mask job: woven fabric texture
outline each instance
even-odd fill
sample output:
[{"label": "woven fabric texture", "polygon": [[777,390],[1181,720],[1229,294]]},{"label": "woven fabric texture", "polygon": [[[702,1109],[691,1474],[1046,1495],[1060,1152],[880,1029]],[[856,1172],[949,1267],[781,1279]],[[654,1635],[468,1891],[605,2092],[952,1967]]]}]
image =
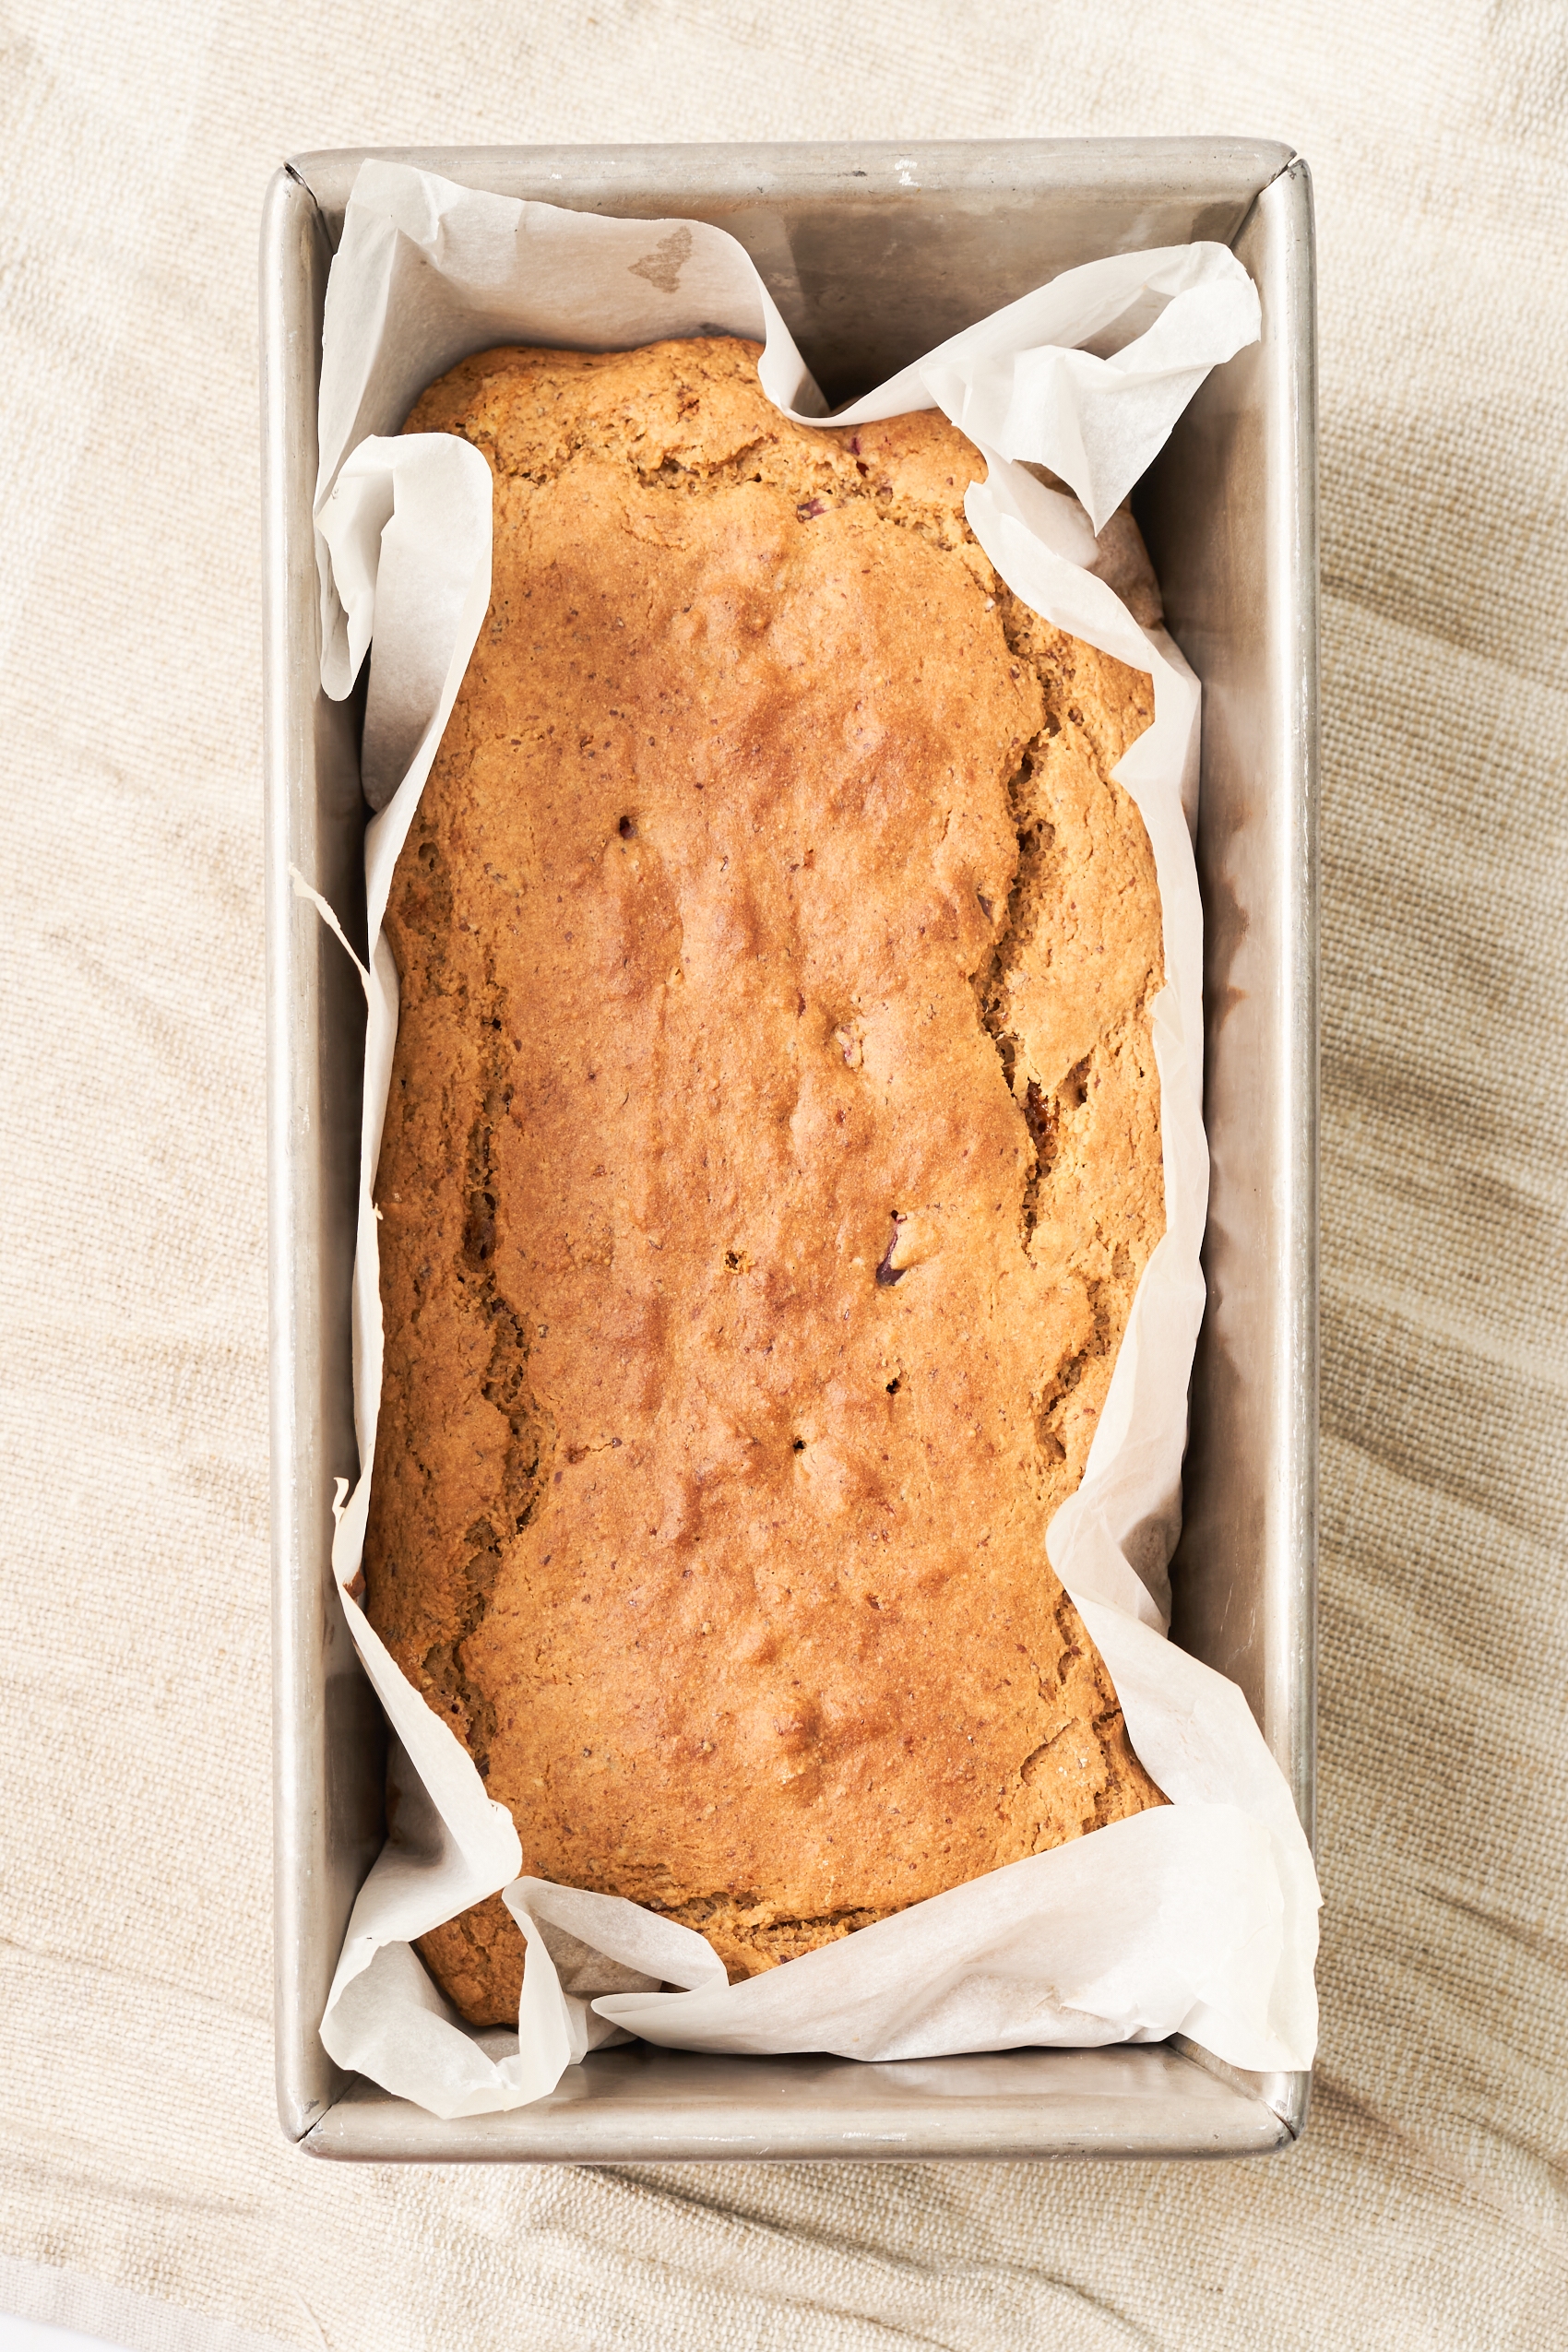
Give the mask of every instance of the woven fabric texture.
[{"label": "woven fabric texture", "polygon": [[[10,0],[0,16],[0,702],[6,769],[0,1161],[10,1273],[0,1309],[7,1638],[0,1656],[0,2302],[158,2351],[258,2340],[340,2352],[558,2347],[1538,2347],[1568,2340],[1568,1452],[1563,1443],[1568,31],[1552,0]],[[314,2166],[287,2147],[271,2102],[255,231],[266,180],[287,152],[374,139],[410,142],[1231,131],[1289,138],[1316,172],[1321,238],[1326,728],[1324,813],[1324,1403],[1321,1842],[1326,1937],[1316,2111],[1302,2146],[1237,2167],[813,2166],[525,2172]]]}]

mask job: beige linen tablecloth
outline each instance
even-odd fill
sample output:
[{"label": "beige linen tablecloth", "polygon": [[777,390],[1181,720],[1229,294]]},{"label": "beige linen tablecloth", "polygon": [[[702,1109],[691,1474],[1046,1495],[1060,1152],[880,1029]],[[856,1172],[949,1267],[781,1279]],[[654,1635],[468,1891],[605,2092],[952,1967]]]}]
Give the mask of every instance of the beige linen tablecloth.
[{"label": "beige linen tablecloth", "polygon": [[[1568,30],[1552,0],[8,0],[1,51],[5,1079],[0,2308],[68,2322],[148,2348],[1551,2346],[1568,2341],[1568,1563],[1564,1560],[1566,106]],[[255,232],[267,172],[286,151],[368,141],[1230,132],[1287,137],[1317,174],[1321,232],[1325,563],[1324,2037],[1314,2114],[1303,2144],[1265,2163],[1229,2166],[360,2170],[310,2163],[285,2145],[271,2106]]]}]

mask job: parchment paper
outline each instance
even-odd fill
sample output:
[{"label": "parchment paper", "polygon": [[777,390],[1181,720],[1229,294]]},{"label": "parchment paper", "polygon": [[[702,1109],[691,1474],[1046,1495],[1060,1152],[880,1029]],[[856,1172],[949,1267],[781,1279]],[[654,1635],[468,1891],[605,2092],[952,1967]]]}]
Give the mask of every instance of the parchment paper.
[{"label": "parchment paper", "polygon": [[[363,754],[370,969],[353,1347],[360,1480],[339,1479],[334,1564],[350,1629],[395,1732],[395,1830],[356,1901],[321,2031],[333,2058],[446,2118],[509,2108],[540,2097],[593,2046],[631,2034],[672,2046],[734,2051],[824,2050],[879,2060],[1033,2045],[1090,2046],[1185,2033],[1227,2062],[1255,2071],[1305,2066],[1315,2045],[1316,1880],[1287,1786],[1237,1688],[1166,1641],[1165,1567],[1178,1525],[1189,1371],[1205,1298],[1199,1263],[1208,1170],[1201,1117],[1201,914],[1190,829],[1195,814],[1199,690],[1169,635],[1141,626],[1107,581],[1096,539],[1209,369],[1258,336],[1256,291],[1227,248],[1204,244],[1114,257],[1071,271],[948,342],[831,420],[850,424],[939,405],[981,447],[990,473],[965,499],[975,537],[1013,590],[1056,625],[1153,674],[1157,717],[1116,769],[1148,827],[1161,898],[1168,980],[1151,1013],[1161,1097],[1167,1228],[1139,1286],[1080,1489],[1051,1523],[1047,1550],[1111,1674],[1135,1750],[1171,1803],[1006,1867],[735,1987],[704,1938],[631,1903],[526,1876],[526,1827],[489,1798],[466,1751],[396,1668],[356,1598],[374,1455],[383,1348],[373,1187],[398,1019],[398,973],[381,927],[392,872],[489,602],[492,485],[482,455],[453,435],[396,436],[418,392],[467,352],[505,341],[609,350],[706,330],[763,341],[762,386],[788,415],[820,422],[823,401],[753,264],[734,239],[697,221],[621,221],[471,192],[410,168],[370,161],[358,176],[327,295],[317,505],[324,685],[341,698],[373,644]],[[517,2035],[467,2029],[427,1978],[411,1940],[498,1889],[529,1942]],[[1042,487],[1023,461],[1049,469],[1076,493]]]}]

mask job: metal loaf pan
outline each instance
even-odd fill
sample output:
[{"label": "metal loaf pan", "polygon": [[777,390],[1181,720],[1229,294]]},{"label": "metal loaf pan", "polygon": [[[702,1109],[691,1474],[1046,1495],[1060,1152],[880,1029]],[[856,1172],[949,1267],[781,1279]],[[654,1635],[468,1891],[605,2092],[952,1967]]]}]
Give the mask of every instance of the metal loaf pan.
[{"label": "metal loaf pan", "polygon": [[[1316,1101],[1315,924],[1316,592],[1313,232],[1307,167],[1275,142],[1189,140],[377,150],[496,192],[616,215],[683,216],[721,224],[749,248],[831,402],[838,402],[1063,269],[1105,254],[1207,237],[1231,244],[1261,290],[1263,340],[1210,376],[1137,494],[1173,629],[1206,689],[1198,862],[1207,912],[1207,1118],[1213,1158],[1208,1311],[1195,1368],[1183,1538],[1173,1568],[1176,1638],[1241,1685],[1311,1825],[1313,1805]],[[323,291],[354,173],[369,149],[302,156],[273,179],[262,238],[273,1551],[276,1585],[277,2085],[286,2133],[318,2155],[360,2159],[627,2161],[682,2158],[1220,2156],[1286,2146],[1305,2121],[1308,2075],[1240,2076],[1186,2045],[957,2057],[917,2063],[703,2057],[640,2046],[594,2054],[546,2099],[513,2113],[444,2123],[332,2065],[316,2032],[351,1902],[382,1838],[383,1731],[338,1608],[328,1565],[333,1479],[354,1466],[348,1319],[364,1005],[349,962],[289,883],[291,865],[326,893],[363,948],[357,699],[334,707],[320,693],[312,517]]]}]

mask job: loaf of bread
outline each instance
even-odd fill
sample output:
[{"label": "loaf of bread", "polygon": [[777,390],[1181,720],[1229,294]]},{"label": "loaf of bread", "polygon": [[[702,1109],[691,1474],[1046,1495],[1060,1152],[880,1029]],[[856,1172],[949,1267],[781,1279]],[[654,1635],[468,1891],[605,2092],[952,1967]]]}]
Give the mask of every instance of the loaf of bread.
[{"label": "loaf of bread", "polygon": [[[407,429],[461,433],[486,455],[495,478],[492,606],[396,873],[386,921],[402,992],[377,1186],[386,1348],[366,1561],[371,1621],[516,1818],[528,1873],[626,1896],[700,1929],[737,1978],[1163,1800],[1133,1754],[1108,1676],[1046,1559],[1047,1524],[1079,1481],[1138,1277],[1164,1227],[1159,1111],[1147,1008],[1163,978],[1159,900],[1142,819],[1110,771],[1153,714],[1150,680],[1054,630],[1010,596],[967,529],[962,500],[982,462],[941,416],[918,413],[853,432],[790,424],[758,388],[755,345],[718,338],[602,355],[505,349],[464,361],[420,400]],[[423,1940],[436,1980],[474,2023],[515,2021],[524,1946],[497,1897]]]}]

